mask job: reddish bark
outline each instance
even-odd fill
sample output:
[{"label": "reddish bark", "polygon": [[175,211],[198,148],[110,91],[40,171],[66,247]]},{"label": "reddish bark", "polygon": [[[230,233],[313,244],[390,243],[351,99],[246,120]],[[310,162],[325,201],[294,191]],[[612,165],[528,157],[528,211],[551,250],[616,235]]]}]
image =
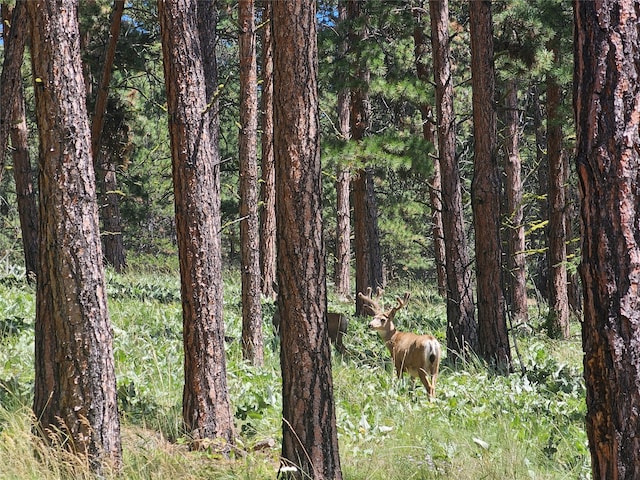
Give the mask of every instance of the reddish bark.
[{"label": "reddish bark", "polygon": [[497,133],[496,126],[497,121],[494,101],[495,91],[495,74],[493,56],[493,30],[491,8],[491,1],[470,1],[471,70],[472,74],[474,139],[474,172],[472,184],[472,206],[474,219],[478,315],[478,330],[480,354],[490,364],[503,371],[509,371],[511,367],[511,357],[505,317],[502,271],[502,247],[500,230],[501,222],[501,185],[496,146]]},{"label": "reddish bark", "polygon": [[507,267],[508,276],[507,281],[512,319],[514,325],[523,324],[528,322],[526,279],[525,246],[525,230],[523,222],[523,195],[521,173],[521,161],[519,151],[519,119],[517,82],[513,80],[507,83],[507,93],[505,97],[505,187],[506,207],[507,211],[506,234],[508,250]]},{"label": "reddish bark", "polygon": [[316,3],[303,0],[273,3],[274,31],[274,143],[276,166],[278,252],[277,265],[279,291],[278,304],[280,319],[283,413],[282,464],[296,468],[291,478],[341,479],[333,389],[330,345],[326,316],[327,301],[324,244],[322,238],[322,219],[319,114],[317,83]]},{"label": "reddish bark", "polygon": [[584,292],[584,316],[582,328],[587,411],[586,426],[591,454],[593,478],[597,480],[640,479],[640,437],[637,432],[640,419],[640,311],[638,304],[640,284],[640,241],[638,234],[640,195],[638,180],[640,172],[640,118],[636,101],[640,96],[640,85],[638,81],[637,60],[640,49],[637,2],[627,1],[587,2],[576,0],[574,4],[575,34],[574,107],[577,129],[577,149],[576,162],[581,195],[581,216],[583,228],[581,274]]},{"label": "reddish bark", "polygon": [[447,0],[430,1],[431,31],[436,96],[437,128],[442,185],[442,213],[447,275],[447,349],[453,359],[477,352],[478,346],[478,333],[474,310],[470,264],[464,223],[459,166],[456,159],[454,103],[449,41],[449,9]]},{"label": "reddish bark", "polygon": [[239,187],[240,205],[241,278],[242,286],[242,342],[243,358],[256,365],[263,365],[263,340],[262,327],[261,288],[258,197],[257,132],[258,119],[257,112],[257,76],[256,35],[254,27],[254,0],[240,0],[238,8],[240,28],[239,43],[240,67],[240,124],[239,145],[240,183]]}]

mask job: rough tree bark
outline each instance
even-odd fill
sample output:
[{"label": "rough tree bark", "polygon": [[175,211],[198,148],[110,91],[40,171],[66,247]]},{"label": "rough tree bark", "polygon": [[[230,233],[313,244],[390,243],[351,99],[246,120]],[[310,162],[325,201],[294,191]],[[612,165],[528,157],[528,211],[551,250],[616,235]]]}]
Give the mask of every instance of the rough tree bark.
[{"label": "rough tree bark", "polygon": [[495,74],[493,56],[493,27],[490,1],[479,1],[473,0],[469,2],[470,10],[471,64],[473,98],[474,150],[474,172],[471,190],[475,235],[479,352],[485,361],[503,371],[509,371],[511,367],[511,359],[505,314],[502,269],[502,249],[500,229],[501,207],[501,186],[496,147],[497,131],[497,123],[494,99],[495,93]]},{"label": "rough tree bark", "polygon": [[91,467],[98,472],[121,465],[120,425],[118,416],[111,327],[107,307],[106,289],[99,232],[94,170],[91,157],[90,136],[81,63],[76,0],[30,0],[27,6],[32,34],[31,41],[39,139],[40,242],[36,300],[34,413],[37,420],[36,430],[47,439],[88,457]]},{"label": "rough tree bark", "polygon": [[[0,178],[2,177],[4,166],[6,148],[9,136],[10,129],[14,104],[14,100],[18,95],[18,91],[22,84],[21,67],[22,66],[26,35],[22,28],[12,28],[9,32],[9,38],[5,38],[7,42],[4,53],[4,58],[2,72],[0,75]],[[11,24],[15,26],[19,25],[24,22],[26,15],[26,0],[17,0],[15,5]]]},{"label": "rough tree bark", "polygon": [[[354,176],[352,187],[355,251],[355,281],[356,292],[364,292],[370,287],[375,290],[384,287],[384,283],[378,223],[377,206],[374,185],[373,170],[369,167],[362,167]],[[349,32],[349,48],[353,53],[356,63],[353,67],[355,73],[350,90],[350,123],[351,139],[357,142],[364,138],[370,122],[370,108],[367,89],[370,81],[370,74],[362,44],[368,36],[366,26],[356,25],[367,14],[364,10],[366,3],[358,0],[346,0],[347,17],[351,24]],[[362,300],[356,296],[356,315],[364,315]]]},{"label": "rough tree bark", "polygon": [[640,325],[639,293],[640,287],[640,239],[638,235],[640,195],[638,184],[640,173],[640,117],[638,113],[640,86],[638,79],[638,57],[640,50],[638,2],[633,0],[594,2],[574,0],[574,107],[577,130],[577,148],[576,163],[581,194],[582,244],[581,274],[584,293],[584,316],[582,330],[587,410],[586,424],[592,461],[592,477],[597,480],[640,479],[640,438],[638,431],[640,408]]},{"label": "rough tree bark", "polygon": [[277,216],[277,269],[279,290],[278,303],[280,318],[283,418],[282,463],[281,474],[291,469],[290,478],[341,479],[333,389],[330,345],[326,320],[327,301],[325,256],[322,232],[321,169],[319,143],[319,113],[317,83],[316,3],[303,0],[273,3],[274,33],[274,142],[276,164]]},{"label": "rough tree bark", "polygon": [[214,40],[207,36],[209,31],[214,37],[217,16],[213,2],[190,0],[159,0],[158,4],[162,41],[171,146],[177,234],[180,266],[185,360],[184,368],[183,417],[186,429],[193,439],[192,448],[212,447],[227,453],[235,435],[226,380],[226,365],[222,311],[219,154],[214,131],[217,125],[216,108],[211,87],[216,84],[215,62],[211,79],[207,77],[206,65],[212,61],[205,55],[213,55]]},{"label": "rough tree bark", "polygon": [[243,358],[256,365],[263,365],[263,348],[261,290],[260,253],[258,202],[257,128],[258,123],[257,110],[257,75],[256,34],[254,26],[254,0],[240,0],[238,6],[239,13],[240,99],[239,163],[240,225],[242,301],[242,344]]},{"label": "rough tree bark", "polygon": [[507,91],[505,97],[505,191],[507,216],[506,223],[506,234],[508,251],[507,264],[508,279],[507,283],[512,322],[516,325],[528,323],[526,279],[525,244],[525,230],[523,222],[523,195],[521,173],[521,161],[519,151],[519,131],[520,125],[518,103],[518,90],[516,80],[509,80],[507,84]]},{"label": "rough tree bark", "polygon": [[[33,173],[28,147],[28,132],[26,120],[24,89],[21,81],[18,86],[17,94],[14,99],[10,130],[13,162],[13,173],[16,186],[16,193],[24,253],[26,277],[29,282],[35,280],[37,272],[38,254],[38,211]],[[4,22],[3,37],[6,46],[10,40],[9,29],[15,28],[19,30],[15,36],[27,37],[27,13],[23,2],[16,2],[22,5],[15,18],[7,4],[2,4],[2,18]],[[16,40],[14,35],[14,41],[24,42],[24,38]]]},{"label": "rough tree bark", "polygon": [[[351,229],[350,196],[351,175],[349,166],[338,164],[336,175],[336,252],[334,280],[336,294],[346,299],[350,294],[351,284]],[[340,134],[345,141],[350,140],[350,89],[345,86],[338,94],[337,102],[338,118],[338,127]],[[345,1],[341,0],[338,5],[339,21],[343,24],[347,19],[347,14]],[[346,55],[348,46],[345,38],[339,47],[341,55]]]},{"label": "rough tree bark", "polygon": [[[566,220],[566,187],[568,172],[568,163],[563,151],[563,132],[559,112],[561,105],[561,87],[555,77],[550,72],[547,77],[547,110],[548,192],[549,223],[548,230],[549,308],[549,312],[547,320],[547,330],[550,337],[555,338],[569,338],[569,311],[567,281]],[[559,49],[555,43],[551,42],[551,47],[554,52],[555,62],[559,62]],[[555,42],[560,41],[556,37]]]},{"label": "rough tree bark", "polygon": [[262,153],[261,168],[261,190],[260,195],[262,207],[260,214],[260,247],[262,286],[262,292],[266,297],[275,299],[276,295],[275,287],[276,281],[276,225],[275,202],[275,168],[273,150],[273,57],[272,14],[272,4],[271,0],[265,0],[263,4],[262,53],[262,90],[261,94],[262,112],[262,126],[261,149]]},{"label": "rough tree bark", "polygon": [[470,264],[463,215],[463,209],[459,168],[455,151],[455,132],[454,97],[450,59],[449,34],[449,13],[448,0],[430,1],[431,33],[436,97],[437,129],[442,186],[442,213],[447,275],[447,348],[452,360],[478,351],[478,330],[475,318]]}]

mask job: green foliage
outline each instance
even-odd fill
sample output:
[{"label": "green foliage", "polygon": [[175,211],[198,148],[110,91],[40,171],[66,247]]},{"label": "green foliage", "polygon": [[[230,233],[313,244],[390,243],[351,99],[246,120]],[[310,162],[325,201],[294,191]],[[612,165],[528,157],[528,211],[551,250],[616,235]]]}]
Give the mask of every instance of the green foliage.
[{"label": "green foliage", "polygon": [[[225,461],[206,453],[188,452],[182,441],[181,413],[182,369],[182,325],[175,236],[170,149],[156,1],[144,0],[127,6],[113,74],[109,122],[113,124],[110,148],[117,157],[125,241],[131,273],[123,276],[108,271],[109,308],[114,330],[119,407],[122,414],[125,464],[122,478],[273,478],[277,467],[281,420],[278,340],[271,330],[272,303],[264,303],[265,367],[256,369],[242,361],[239,275],[231,268],[224,273],[229,388],[242,447],[249,449],[262,440],[273,439],[276,446]],[[589,470],[584,428],[584,395],[578,342],[552,342],[535,334],[518,337],[523,371],[507,377],[489,375],[480,363],[443,368],[436,401],[428,402],[422,387],[394,379],[386,348],[367,328],[367,319],[351,319],[345,355],[334,355],[334,383],[342,465],[347,479],[588,478]],[[366,16],[353,25],[336,23],[336,2],[320,2],[319,52],[325,240],[330,255],[335,237],[335,167],[374,168],[383,257],[390,284],[387,302],[408,289],[413,294],[408,309],[398,315],[398,328],[436,335],[445,345],[446,319],[444,302],[433,292],[434,276],[428,184],[434,147],[422,139],[421,103],[435,104],[433,85],[416,81],[413,54],[413,15],[417,2],[372,1],[367,2]],[[34,293],[19,268],[21,247],[13,183],[8,173],[2,178],[0,253],[0,478],[92,478],[87,469],[63,451],[41,450],[30,435],[33,370]],[[548,74],[556,77],[570,93],[570,10],[559,0],[513,1],[493,3],[498,79],[520,78],[523,133],[521,147],[526,192],[523,203],[527,233],[528,268],[534,280],[543,277],[546,206],[538,175],[540,168],[533,110],[537,100],[544,106],[544,83]],[[238,250],[237,150],[239,93],[235,5],[225,0],[220,3],[218,57],[219,61],[223,234],[225,265],[233,266]],[[473,140],[467,3],[452,1],[450,25],[458,155],[466,207],[473,170]],[[363,142],[341,142],[336,131],[336,96],[340,89],[356,85],[356,67],[366,67],[370,73],[371,126]],[[111,1],[81,2],[82,28],[90,40],[83,52],[94,92],[100,69]],[[366,29],[369,37],[355,49],[341,50],[349,28]],[[330,309],[351,315],[354,306],[331,298]],[[573,138],[569,108],[561,110],[566,119],[567,151]],[[29,123],[33,132],[33,91],[27,87]],[[550,40],[558,40],[561,61],[554,64]],[[30,157],[37,159],[36,135],[31,135]],[[31,455],[35,444],[40,462]]]},{"label": "green foliage", "polygon": [[[432,83],[416,80],[414,50],[415,14],[422,5],[418,2],[393,2],[374,0],[363,5],[364,15],[353,24],[337,21],[337,1],[319,2],[319,83],[325,204],[324,221],[328,252],[332,252],[335,230],[335,197],[332,172],[337,165],[349,165],[354,171],[364,165],[374,167],[385,268],[395,277],[423,278],[433,275],[427,182],[431,171],[433,147],[422,139],[421,104],[436,105]],[[175,252],[175,229],[171,171],[171,158],[156,2],[146,0],[126,5],[110,91],[106,144],[117,165],[125,249],[155,255]],[[525,221],[529,224],[543,222],[547,215],[544,203],[534,199],[543,194],[538,183],[539,153],[532,115],[534,95],[544,107],[544,84],[547,75],[554,75],[570,93],[571,59],[570,9],[557,0],[534,2],[512,0],[493,4],[497,72],[500,80],[517,77],[520,81],[523,135],[520,148],[525,182]],[[237,12],[233,2],[219,1],[218,46],[220,141],[224,259],[235,262],[238,256],[238,168],[237,159],[239,99],[237,32]],[[467,3],[452,1],[450,32],[456,119],[457,147],[467,225],[472,225],[469,192],[473,171],[473,132],[471,120],[470,58]],[[336,129],[336,97],[340,89],[356,85],[356,66],[370,71],[368,90],[372,121],[364,142],[343,144]],[[88,104],[91,112],[101,70],[112,2],[101,0],[80,5],[81,28],[89,42],[83,49],[91,86]],[[9,175],[4,175],[2,186],[0,250],[19,259],[19,227],[15,206],[15,191]],[[542,278],[543,248],[540,235],[531,235],[527,249],[532,252],[529,271],[535,279]],[[568,103],[561,111],[566,121],[567,152],[572,148],[571,112]],[[362,42],[345,50],[349,29],[368,33]],[[33,92],[27,80],[28,120],[33,132]],[[558,38],[560,59],[554,64],[550,41]],[[31,158],[37,159],[36,135],[30,135]],[[428,16],[421,19],[428,39]],[[502,95],[498,81],[498,100]],[[25,61],[25,79],[29,75]]]},{"label": "green foliage", "polygon": [[[452,367],[444,360],[437,388],[437,398],[431,403],[421,384],[413,385],[407,376],[397,381],[385,346],[369,328],[367,318],[351,318],[343,355],[333,352],[334,393],[342,466],[346,478],[380,479],[589,478],[589,457],[584,429],[585,402],[578,341],[551,341],[536,333],[518,337],[523,367],[510,376],[495,376],[479,362]],[[239,437],[238,446],[249,451],[226,461],[206,452],[189,452],[184,444],[181,424],[182,364],[181,311],[177,270],[150,268],[151,273],[108,274],[109,307],[113,326],[118,398],[122,421],[124,460],[123,478],[265,478],[273,478],[278,464],[281,418],[281,388],[278,344],[271,327],[272,303],[264,303],[265,367],[254,368],[242,360],[239,338],[241,330],[240,280],[237,271],[225,272],[225,319],[227,339],[227,379]],[[34,294],[15,269],[5,267],[0,276],[0,423],[0,478],[92,478],[87,467],[63,451],[42,448],[36,458],[30,454],[37,442],[30,434],[33,375],[33,340]],[[384,294],[383,304],[390,304],[405,291],[413,292],[408,307],[397,314],[398,329],[435,334],[445,346],[446,311],[443,301],[428,285],[418,281],[392,285]],[[329,298],[330,310],[350,315],[354,305]],[[532,314],[534,332],[540,321]],[[265,445],[265,450],[250,451],[256,445]]]}]

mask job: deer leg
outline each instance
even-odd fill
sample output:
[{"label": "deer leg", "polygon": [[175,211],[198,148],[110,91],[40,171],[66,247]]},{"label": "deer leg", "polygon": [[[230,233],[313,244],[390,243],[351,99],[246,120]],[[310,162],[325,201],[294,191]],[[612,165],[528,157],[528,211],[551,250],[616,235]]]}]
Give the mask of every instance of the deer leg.
[{"label": "deer leg", "polygon": [[435,396],[435,388],[438,376],[438,372],[437,370],[434,372],[432,372],[431,377],[431,382],[432,392],[431,396]]},{"label": "deer leg", "polygon": [[419,376],[421,381],[425,387],[429,396],[429,397],[433,398],[435,395],[435,386],[429,379],[425,370],[421,368],[421,369],[418,370]]},{"label": "deer leg", "polygon": [[403,372],[404,362],[404,358],[401,358],[396,356],[395,358],[394,356],[394,362],[396,373],[397,379],[401,379]]}]

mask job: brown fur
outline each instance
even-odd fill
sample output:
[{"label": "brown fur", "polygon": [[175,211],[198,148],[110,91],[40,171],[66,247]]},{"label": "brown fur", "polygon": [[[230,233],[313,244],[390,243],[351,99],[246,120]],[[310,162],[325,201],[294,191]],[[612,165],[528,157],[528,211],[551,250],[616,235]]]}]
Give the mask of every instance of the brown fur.
[{"label": "brown fur", "polygon": [[[437,339],[431,335],[419,335],[409,332],[400,332],[396,330],[393,320],[396,312],[407,304],[409,296],[408,292],[403,299],[398,299],[398,306],[384,312],[376,303],[370,304],[376,311],[373,320],[369,323],[370,328],[376,330],[391,353],[398,379],[406,372],[413,377],[419,378],[427,390],[430,397],[435,397],[435,387],[438,375],[441,355],[441,347]],[[359,293],[363,301],[367,302],[367,296]]]},{"label": "brown fur", "polygon": [[346,316],[338,313],[328,312],[327,315],[328,330],[330,339],[340,353],[344,353],[343,336],[346,334],[348,325],[348,320]]}]

